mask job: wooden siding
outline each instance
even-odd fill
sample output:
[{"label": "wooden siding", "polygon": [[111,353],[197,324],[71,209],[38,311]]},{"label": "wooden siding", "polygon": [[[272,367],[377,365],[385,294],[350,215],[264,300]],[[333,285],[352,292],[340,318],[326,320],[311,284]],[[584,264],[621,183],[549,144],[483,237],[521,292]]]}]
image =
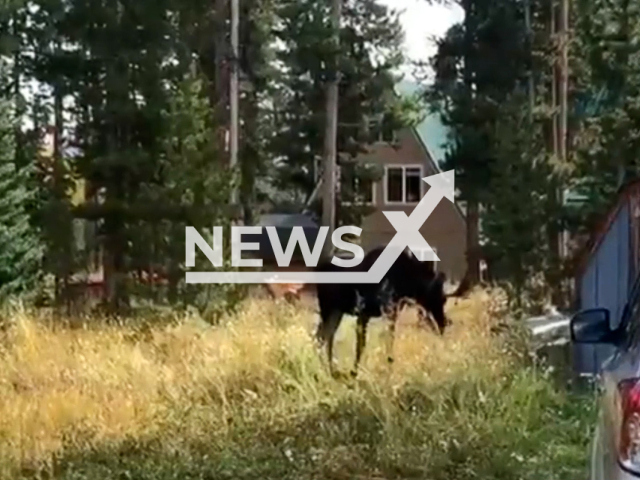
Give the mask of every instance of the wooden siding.
[{"label": "wooden siding", "polygon": [[[443,199],[422,227],[420,231],[431,246],[435,248],[441,261],[438,267],[453,282],[461,281],[466,272],[466,221],[458,205]],[[386,167],[401,166],[422,166],[422,177],[440,173],[440,169],[436,166],[427,149],[413,129],[404,129],[397,133],[398,143],[394,146],[382,142],[374,144],[362,158],[367,161]],[[374,197],[374,204],[376,211],[364,219],[362,225],[361,243],[365,251],[387,243],[392,239],[396,231],[381,211],[403,211],[409,216],[417,204],[385,203],[386,177],[375,184]],[[421,181],[422,196],[431,188],[426,183]]]}]

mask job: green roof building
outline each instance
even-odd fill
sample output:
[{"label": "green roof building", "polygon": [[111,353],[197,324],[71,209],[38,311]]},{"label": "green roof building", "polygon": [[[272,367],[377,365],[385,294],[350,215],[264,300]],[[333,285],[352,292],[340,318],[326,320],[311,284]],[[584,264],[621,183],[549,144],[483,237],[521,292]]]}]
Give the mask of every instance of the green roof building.
[{"label": "green roof building", "polygon": [[[448,133],[447,129],[442,123],[438,115],[424,110],[425,117],[415,128],[421,140],[428,149],[434,160],[441,166],[445,158],[448,142]],[[403,80],[397,84],[396,89],[399,95],[408,97],[418,94],[425,89],[414,82]]]}]

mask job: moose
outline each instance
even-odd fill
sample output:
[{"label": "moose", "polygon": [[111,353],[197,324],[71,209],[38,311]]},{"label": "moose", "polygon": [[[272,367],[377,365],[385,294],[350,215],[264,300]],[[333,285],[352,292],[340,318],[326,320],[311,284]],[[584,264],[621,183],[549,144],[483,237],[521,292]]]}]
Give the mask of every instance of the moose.
[{"label": "moose", "polygon": [[[421,308],[420,316],[424,321],[429,312],[434,319],[438,332],[442,335],[449,322],[444,313],[444,308],[447,298],[444,291],[445,276],[441,273],[436,273],[432,263],[421,261],[405,248],[379,284],[318,284],[316,288],[320,314],[320,322],[316,334],[318,343],[325,346],[331,372],[334,376],[333,363],[333,349],[334,337],[344,314],[357,316],[356,353],[355,362],[351,375],[356,376],[366,341],[367,326],[371,318],[386,316],[390,319],[388,362],[393,363],[392,353],[397,315],[408,301],[413,301]],[[328,260],[323,261],[316,267],[316,271],[323,272],[354,271],[367,272],[383,252],[384,247],[377,247],[364,256],[363,260],[358,266],[345,268],[334,265]]]}]

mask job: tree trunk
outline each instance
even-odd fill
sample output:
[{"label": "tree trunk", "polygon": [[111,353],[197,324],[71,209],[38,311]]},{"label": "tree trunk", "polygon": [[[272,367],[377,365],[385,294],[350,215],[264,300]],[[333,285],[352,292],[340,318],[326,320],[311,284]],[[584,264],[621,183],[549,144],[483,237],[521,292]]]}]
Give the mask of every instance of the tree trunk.
[{"label": "tree trunk", "polygon": [[546,277],[551,294],[553,303],[557,304],[561,303],[560,273],[561,253],[561,231],[558,220],[558,214],[561,208],[560,197],[560,185],[558,179],[558,167],[563,161],[561,145],[561,121],[559,117],[558,98],[561,91],[562,66],[559,53],[561,45],[558,41],[559,23],[558,6],[555,0],[551,0],[550,35],[554,46],[553,50],[554,56],[550,94],[550,101],[552,110],[551,127],[549,133],[549,152],[551,159],[552,176],[549,182],[548,203],[549,221],[547,225],[547,234],[549,254],[549,265]]},{"label": "tree trunk", "polygon": [[559,82],[559,99],[560,115],[558,127],[558,147],[560,162],[564,165],[567,160],[567,151],[568,147],[567,142],[568,108],[568,88],[569,74],[568,53],[569,31],[569,0],[561,0],[560,17],[560,63],[558,68]]},{"label": "tree trunk", "polygon": [[[630,0],[622,1],[620,16],[621,14],[621,21],[620,36],[623,43],[624,41],[624,48],[617,49],[616,64],[624,66],[626,71],[629,67],[629,52],[632,51],[630,47],[630,35],[629,8]],[[626,156],[622,152],[622,148],[616,145],[616,150],[614,157],[617,164],[617,188],[621,188],[626,181],[628,164]],[[622,83],[619,94],[622,99],[626,99],[627,81],[626,74],[622,79]]]},{"label": "tree trunk", "polygon": [[111,313],[115,314],[120,312],[129,305],[129,300],[126,282],[127,278],[127,272],[125,261],[126,240],[124,238],[124,225],[118,214],[111,214],[105,221],[106,238],[105,247],[105,253],[103,259],[103,266],[106,302],[107,310]]},{"label": "tree trunk", "polygon": [[240,201],[242,205],[243,213],[243,220],[245,225],[253,225],[254,221],[256,177],[261,153],[257,147],[259,131],[258,119],[259,113],[258,97],[256,91],[251,91],[248,95],[243,113],[244,121],[241,164],[241,196]]},{"label": "tree trunk", "polygon": [[[129,306],[128,279],[129,275],[127,260],[129,249],[126,217],[130,203],[134,199],[135,187],[128,169],[113,165],[108,171],[108,176],[103,180],[105,189],[105,201],[108,207],[103,215],[105,238],[103,263],[106,307],[111,314],[118,314],[124,308]],[[128,126],[121,123],[123,105],[127,105],[130,92],[120,84],[130,71],[123,72],[117,61],[113,60],[106,65],[105,86],[105,100],[107,115],[105,121],[105,125],[102,129],[106,147],[105,156],[110,159],[125,155],[127,151],[134,143]]]},{"label": "tree trunk", "polygon": [[[480,279],[479,224],[480,203],[471,193],[472,197],[467,201],[466,223],[467,237],[466,241],[467,245],[467,270],[466,281],[469,289],[479,283]],[[468,104],[470,108],[473,104],[474,95],[473,97],[474,84],[472,59],[474,55],[473,32],[474,28],[473,23],[474,21],[473,0],[464,0],[462,4],[465,13],[464,26],[464,49],[465,55],[463,69],[463,77]]]},{"label": "tree trunk", "polygon": [[[563,173],[568,161],[568,100],[569,66],[568,54],[569,42],[569,0],[561,0],[560,17],[560,29],[561,33],[559,77],[559,96],[560,110],[558,142],[559,146],[559,155]],[[553,290],[552,300],[554,305],[559,306],[564,306],[565,302],[565,296],[566,284],[564,272],[564,261],[566,256],[565,233],[564,225],[562,221],[558,227],[558,236],[559,276],[558,287]],[[560,213],[564,208],[564,186],[563,175],[560,179],[557,195]]]},{"label": "tree trunk", "polygon": [[[532,126],[533,124],[533,112],[535,104],[535,88],[534,83],[533,60],[531,59],[528,75],[528,86],[529,108],[529,120]],[[533,55],[533,38],[531,18],[531,0],[525,0],[525,25],[527,36],[527,40],[529,47],[528,55]]]},{"label": "tree trunk", "polygon": [[[330,73],[331,77],[328,82],[326,96],[326,122],[323,159],[323,186],[324,190],[322,212],[322,220],[323,226],[329,226],[329,231],[323,249],[324,256],[330,256],[332,249],[331,237],[336,225],[336,197],[335,193],[337,150],[337,131],[339,100],[339,73],[338,68],[339,62],[336,53]],[[333,40],[335,52],[339,51],[339,40],[342,0],[332,0],[332,7],[331,18],[333,26]]]},{"label": "tree trunk", "polygon": [[[238,108],[239,104],[239,94],[238,90],[239,76],[239,51],[238,47],[239,23],[239,0],[231,0],[231,62],[229,90],[229,96],[230,100],[229,105],[230,114],[229,133],[229,151],[230,158],[229,167],[233,171],[237,168],[238,158],[239,114]],[[239,188],[234,180],[230,198],[231,205],[237,205],[239,198]]]},{"label": "tree trunk", "polygon": [[[63,119],[63,100],[59,84],[54,87],[54,121],[53,144],[53,165],[52,186],[54,194],[58,199],[62,199],[65,193],[61,183],[63,180],[60,175],[62,168],[61,164],[62,160],[62,135],[64,126]],[[65,245],[57,253],[61,258],[57,259],[54,274],[56,289],[54,304],[59,305],[66,304],[68,310],[67,290],[68,280],[69,260],[65,254],[68,249],[73,247],[70,245]],[[66,228],[65,224],[62,228]]]},{"label": "tree trunk", "polygon": [[467,271],[466,280],[468,287],[466,288],[471,288],[480,282],[480,256],[479,233],[479,205],[477,201],[472,200],[467,203],[466,221],[467,239],[466,237],[467,247]]},{"label": "tree trunk", "polygon": [[[24,145],[23,137],[21,128],[22,122],[22,116],[25,111],[24,100],[21,89],[22,85],[22,79],[21,75],[22,69],[22,54],[23,50],[21,44],[15,50],[13,57],[14,64],[12,69],[13,93],[15,101],[15,115],[17,120],[15,128],[15,158],[18,160],[17,165],[22,166]],[[22,19],[19,17],[20,13],[16,11],[16,15],[13,20],[13,34],[15,39],[20,39],[23,26]]]},{"label": "tree trunk", "polygon": [[229,132],[229,117],[228,113],[229,95],[229,67],[227,59],[228,55],[227,27],[228,9],[229,0],[215,0],[215,47],[215,96],[214,123],[217,133],[218,155],[224,160],[228,159],[229,154],[227,146],[227,136]]}]

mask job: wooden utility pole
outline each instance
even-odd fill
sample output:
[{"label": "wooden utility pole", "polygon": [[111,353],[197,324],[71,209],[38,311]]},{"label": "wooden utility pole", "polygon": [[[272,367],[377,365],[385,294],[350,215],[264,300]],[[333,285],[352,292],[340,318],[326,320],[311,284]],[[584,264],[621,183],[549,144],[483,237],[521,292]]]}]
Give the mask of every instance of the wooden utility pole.
[{"label": "wooden utility pole", "polygon": [[[533,56],[533,39],[531,19],[531,0],[525,0],[525,24],[527,35],[527,39],[529,47],[529,54]],[[533,75],[533,67],[531,65],[528,77],[529,114],[529,120],[532,125],[533,123],[533,113],[535,102],[534,82]]]},{"label": "wooden utility pole", "polygon": [[557,164],[559,159],[558,150],[558,104],[557,100],[559,83],[559,55],[557,38],[558,30],[558,23],[557,0],[549,0],[549,39],[553,48],[551,49],[553,57],[549,99],[551,114],[547,131],[547,153],[550,158],[550,166],[552,173],[548,185],[547,198],[549,219],[546,225],[546,230],[550,264],[552,267],[546,273],[548,283],[551,287],[553,294],[552,301],[557,304],[559,297],[557,293],[559,289],[557,283],[558,277],[555,270],[559,263],[559,231],[555,216],[558,211],[558,197]]},{"label": "wooden utility pole", "polygon": [[[239,92],[238,88],[239,74],[238,70],[239,50],[239,9],[238,0],[231,0],[231,71],[229,88],[230,94],[230,125],[229,134],[230,156],[230,169],[235,170],[238,164],[238,138],[239,116]],[[230,204],[234,206],[238,204],[238,187],[235,182],[231,194]]]},{"label": "wooden utility pole", "polygon": [[568,114],[568,71],[569,67],[568,62],[569,24],[569,0],[561,0],[560,15],[560,33],[559,37],[560,45],[559,85],[559,111],[558,134],[558,152],[560,161],[564,164],[567,159],[567,136]]},{"label": "wooden utility pole", "polygon": [[562,273],[561,269],[565,251],[564,232],[562,226],[555,218],[563,206],[564,200],[562,173],[567,161],[568,94],[568,74],[569,0],[551,0],[550,37],[553,41],[555,47],[554,51],[553,76],[551,87],[551,106],[553,112],[549,137],[550,143],[549,148],[553,161],[552,165],[553,173],[549,186],[549,210],[552,216],[551,220],[548,225],[548,235],[550,258],[553,270],[550,274],[550,284],[552,288],[552,300],[557,306],[563,302],[562,281]]},{"label": "wooden utility pole", "polygon": [[[554,160],[557,161],[559,156],[558,133],[558,101],[559,71],[558,50],[554,47],[553,52],[553,58],[552,81],[550,92],[551,96],[552,119],[551,120],[552,125],[551,134],[551,150]],[[553,42],[553,46],[557,47],[558,29],[557,0],[551,0],[550,37]]]},{"label": "wooden utility pole", "polygon": [[[566,165],[567,160],[568,138],[568,88],[569,66],[568,59],[569,37],[569,0],[561,0],[560,13],[560,55],[559,78],[559,114],[560,116],[558,124],[558,154],[560,163],[563,169]],[[560,238],[559,253],[561,260],[565,254],[564,230],[560,227]],[[564,193],[561,182],[560,188],[558,190],[558,200],[561,207],[564,203]]]},{"label": "wooden utility pole", "polygon": [[323,167],[323,205],[322,224],[329,227],[329,232],[322,252],[328,257],[332,251],[331,237],[335,228],[336,220],[336,173],[338,108],[339,80],[339,41],[342,0],[332,0],[331,16],[333,31],[334,57],[332,61],[331,76],[328,82],[326,93],[326,123],[324,143]]}]

